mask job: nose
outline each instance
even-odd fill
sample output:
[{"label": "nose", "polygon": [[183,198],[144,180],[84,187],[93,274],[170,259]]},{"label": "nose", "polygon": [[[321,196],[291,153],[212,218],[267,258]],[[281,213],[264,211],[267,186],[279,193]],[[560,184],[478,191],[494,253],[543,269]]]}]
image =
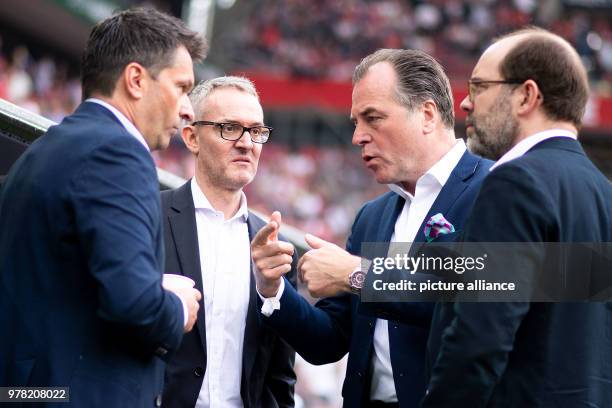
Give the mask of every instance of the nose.
[{"label": "nose", "polygon": [[248,149],[252,148],[254,145],[253,141],[252,143],[250,132],[248,130],[244,130],[242,134],[239,139],[237,139],[235,143],[236,147],[240,147]]},{"label": "nose", "polygon": [[461,101],[460,107],[463,111],[467,112],[471,112],[473,109],[473,104],[468,95]]},{"label": "nose", "polygon": [[362,146],[369,142],[371,139],[367,132],[364,132],[359,124],[356,124],[352,139],[352,144],[356,146]]},{"label": "nose", "polygon": [[185,95],[181,98],[181,102],[179,110],[179,114],[180,118],[190,124],[193,122],[195,117],[193,108],[191,103],[187,95]]}]

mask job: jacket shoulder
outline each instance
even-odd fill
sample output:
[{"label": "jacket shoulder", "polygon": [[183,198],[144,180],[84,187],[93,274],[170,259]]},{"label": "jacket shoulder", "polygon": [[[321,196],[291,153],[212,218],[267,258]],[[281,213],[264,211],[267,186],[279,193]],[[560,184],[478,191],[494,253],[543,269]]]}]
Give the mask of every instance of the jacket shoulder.
[{"label": "jacket shoulder", "polygon": [[359,211],[359,214],[365,216],[372,214],[379,211],[384,211],[388,205],[392,202],[397,198],[397,194],[393,192],[389,191],[367,202],[363,205]]}]

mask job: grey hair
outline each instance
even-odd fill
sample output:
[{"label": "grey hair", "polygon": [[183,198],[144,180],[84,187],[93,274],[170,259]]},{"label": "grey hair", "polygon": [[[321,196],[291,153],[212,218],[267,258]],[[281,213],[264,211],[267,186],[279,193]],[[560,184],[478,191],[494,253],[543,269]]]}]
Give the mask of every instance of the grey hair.
[{"label": "grey hair", "polygon": [[393,66],[398,78],[396,93],[397,101],[411,111],[427,100],[431,100],[436,104],[444,124],[448,129],[452,129],[455,123],[453,97],[449,80],[442,66],[432,57],[423,51],[410,49],[381,49],[365,57],[355,69],[352,80],[353,85],[363,78],[371,66],[381,62],[388,62]]},{"label": "grey hair", "polygon": [[224,88],[234,88],[254,96],[255,96],[259,102],[259,96],[255,87],[252,81],[245,77],[233,76],[223,76],[199,82],[190,92],[189,97],[197,118],[205,111],[205,100],[215,89]]}]

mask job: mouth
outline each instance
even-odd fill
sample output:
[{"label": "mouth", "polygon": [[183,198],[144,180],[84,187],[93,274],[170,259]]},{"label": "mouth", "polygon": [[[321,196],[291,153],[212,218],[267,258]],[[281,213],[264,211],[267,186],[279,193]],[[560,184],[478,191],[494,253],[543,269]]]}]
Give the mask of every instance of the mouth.
[{"label": "mouth", "polygon": [[233,163],[242,164],[251,164],[252,162],[250,158],[246,157],[239,157],[232,160]]},{"label": "mouth", "polygon": [[362,159],[367,167],[369,167],[376,163],[377,156],[368,155],[366,154],[362,154]]}]

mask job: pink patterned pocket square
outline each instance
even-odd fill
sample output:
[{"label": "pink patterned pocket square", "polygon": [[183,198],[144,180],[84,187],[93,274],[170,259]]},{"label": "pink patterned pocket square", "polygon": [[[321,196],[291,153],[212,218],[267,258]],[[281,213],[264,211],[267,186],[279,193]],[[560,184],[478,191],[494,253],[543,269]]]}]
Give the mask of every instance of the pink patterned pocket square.
[{"label": "pink patterned pocket square", "polygon": [[423,231],[425,235],[427,242],[431,242],[437,238],[441,235],[449,234],[455,232],[455,227],[447,220],[445,218],[442,213],[437,213],[430,218],[427,222],[425,226]]}]

